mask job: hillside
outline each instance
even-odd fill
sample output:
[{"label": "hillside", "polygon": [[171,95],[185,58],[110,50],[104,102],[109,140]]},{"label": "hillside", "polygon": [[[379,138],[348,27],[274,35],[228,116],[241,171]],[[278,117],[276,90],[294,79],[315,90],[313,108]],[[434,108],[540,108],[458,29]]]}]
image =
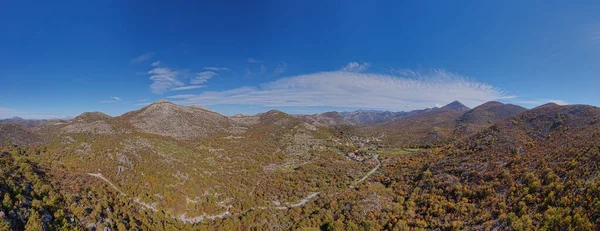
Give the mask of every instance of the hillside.
[{"label": "hillside", "polygon": [[1,119],[0,120],[0,124],[11,124],[18,125],[24,128],[30,128],[38,125],[47,121],[48,120],[41,120],[25,119],[18,117],[11,117],[13,118]]},{"label": "hillside", "polygon": [[347,120],[360,125],[370,125],[383,122],[415,115],[428,111],[433,109],[424,109],[420,110],[416,110],[405,112],[402,111],[398,112],[385,111],[369,110],[359,110],[348,112],[341,112],[340,114]]},{"label": "hillside", "polygon": [[215,112],[199,107],[188,107],[177,105],[165,100],[160,100],[139,110],[129,112],[116,118],[128,123],[136,130],[140,132],[153,134],[181,139],[187,139],[200,138],[219,133],[224,133],[231,132],[230,128],[232,128],[231,121],[226,117]]},{"label": "hillside", "polygon": [[505,104],[495,101],[491,101],[493,102],[488,102],[476,107],[473,109],[468,111],[456,120],[456,134],[460,136],[470,135],[474,133],[478,132],[492,125],[496,122],[517,114],[527,110],[520,106],[509,104]]},{"label": "hillside", "polygon": [[438,227],[447,227],[479,229],[508,229],[521,230],[554,229],[558,227],[576,227],[581,230],[597,230],[600,216],[597,206],[600,202],[597,196],[600,191],[599,167],[596,163],[600,154],[600,109],[593,107],[580,105],[564,106],[550,105],[529,110],[496,124],[472,137],[445,149],[421,154],[410,155],[387,167],[382,174],[382,183],[389,185],[391,190],[399,194],[390,194],[390,201],[400,197],[413,204],[408,216],[400,216],[399,220],[405,220],[404,226],[431,229]]},{"label": "hillside", "polygon": [[[303,120],[279,111],[273,110],[253,116],[235,116],[231,123],[238,126],[241,120],[251,119],[243,132],[207,134],[200,139],[189,140],[149,134],[134,128],[135,132],[109,134],[67,133],[57,135],[45,145],[39,155],[30,155],[29,158],[50,168],[62,171],[93,176],[120,194],[149,210],[156,216],[163,216],[163,220],[182,223],[194,223],[195,227],[222,218],[274,213],[287,206],[295,206],[299,203],[306,203],[321,192],[346,187],[354,180],[364,175],[372,167],[367,164],[346,159],[327,138],[330,134],[328,128],[319,128]],[[68,123],[77,123],[85,121],[109,121],[115,125],[132,126],[127,122],[136,117],[154,115],[140,110],[128,113],[120,117],[110,118],[94,113],[83,115]],[[172,116],[181,117],[179,110],[192,110],[194,114],[183,114],[189,116],[206,116],[196,111],[204,109],[177,106],[166,102],[159,102],[162,111],[176,111]],[[272,227],[289,224],[283,220],[274,222]],[[141,110],[155,110],[152,105]],[[257,208],[269,208],[264,211],[253,211]]]},{"label": "hillside", "polygon": [[307,115],[296,115],[297,118],[300,118],[316,126],[323,126],[346,125],[350,125],[354,124],[353,122],[347,119],[338,112],[334,111],[330,112],[327,112],[319,114]]},{"label": "hillside", "polygon": [[510,104],[505,104],[498,102],[488,102],[474,108],[470,109],[458,101],[455,101],[441,108],[435,108],[428,111],[411,116],[369,126],[362,130],[372,133],[377,133],[384,134],[386,142],[391,145],[420,147],[429,146],[439,146],[474,134],[482,130],[491,126],[495,123],[510,117],[526,110],[525,108]]},{"label": "hillside", "polygon": [[86,112],[63,124],[57,123],[55,127],[59,127],[59,131],[64,134],[75,133],[79,133],[101,135],[106,135],[127,132],[127,128],[119,124],[110,116],[100,112]]},{"label": "hillside", "polygon": [[388,144],[392,144],[398,146],[421,146],[436,145],[447,141],[453,138],[455,121],[460,117],[467,108],[459,102],[454,102],[441,108],[436,108],[425,112],[399,119],[375,125],[365,128],[365,131],[372,133],[381,133],[385,135],[384,139]]},{"label": "hillside", "polygon": [[[274,110],[250,116],[240,115],[226,117],[199,107],[183,107],[162,100],[147,107],[114,118],[98,112],[84,113],[70,121],[47,122],[46,129],[61,131],[70,126],[90,126],[106,122],[115,132],[56,132],[49,136],[12,125],[10,137],[27,140],[29,136],[45,138],[39,145],[3,145],[2,165],[8,187],[0,187],[0,193],[9,194],[4,210],[10,224],[0,223],[1,227],[25,227],[32,219],[32,225],[89,229],[105,227],[132,230],[285,229],[319,228],[329,230],[355,230],[361,228],[379,230],[459,230],[466,229],[531,230],[558,227],[597,229],[599,220],[600,168],[597,164],[600,153],[600,108],[582,105],[561,106],[548,104],[529,110],[508,104],[489,102],[468,110],[458,102],[410,116],[372,125],[358,126],[324,122],[344,118],[338,113],[320,113],[322,122]],[[171,134],[144,132],[136,120],[176,129],[192,124],[199,126],[197,135],[186,137]],[[204,130],[212,120],[220,130],[215,132]],[[170,118],[177,122],[163,122],[158,119]],[[42,221],[52,213],[52,222]],[[372,137],[369,132],[385,135]],[[17,182],[26,182],[22,188]]]},{"label": "hillside", "polygon": [[[42,166],[31,159],[33,156],[46,154],[44,150],[11,146],[12,147],[0,147],[0,170],[3,174],[1,179],[0,198],[2,198],[2,208],[0,208],[0,230],[154,230],[193,229],[191,225],[182,223],[174,219],[169,219],[150,213],[143,207],[128,200],[104,183],[89,175],[63,171]],[[195,229],[207,229],[197,226]]]},{"label": "hillside", "polygon": [[20,145],[24,146],[41,143],[43,141],[42,137],[38,135],[26,130],[19,125],[11,124],[4,124],[0,123],[0,142],[2,143],[7,141],[15,145]]}]

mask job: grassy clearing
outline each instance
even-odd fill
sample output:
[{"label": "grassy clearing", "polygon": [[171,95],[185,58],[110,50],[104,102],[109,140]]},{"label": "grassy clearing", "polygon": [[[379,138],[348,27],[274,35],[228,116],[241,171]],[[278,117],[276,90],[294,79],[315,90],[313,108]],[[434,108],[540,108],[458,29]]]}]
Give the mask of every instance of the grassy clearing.
[{"label": "grassy clearing", "polygon": [[377,153],[380,154],[398,155],[407,154],[415,152],[422,150],[423,149],[415,148],[406,148],[404,149],[383,150],[377,150]]}]

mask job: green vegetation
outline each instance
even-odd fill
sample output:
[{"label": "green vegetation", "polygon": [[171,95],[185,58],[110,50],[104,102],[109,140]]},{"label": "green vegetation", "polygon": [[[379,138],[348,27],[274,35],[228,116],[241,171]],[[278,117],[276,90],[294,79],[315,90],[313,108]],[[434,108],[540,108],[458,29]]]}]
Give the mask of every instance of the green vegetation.
[{"label": "green vegetation", "polygon": [[377,153],[381,154],[398,155],[407,154],[420,151],[424,149],[418,148],[404,148],[406,149],[401,149],[383,150],[377,150]]},{"label": "green vegetation", "polygon": [[[597,108],[582,106],[547,106],[527,111],[498,122],[468,137],[429,145],[437,148],[382,148],[378,138],[364,136],[363,130],[348,126],[332,127],[315,127],[280,112],[268,112],[263,121],[234,136],[227,134],[210,135],[201,139],[185,140],[137,132],[106,134],[80,133],[59,134],[40,145],[12,145],[6,141],[0,148],[0,200],[0,229],[57,230],[103,230],[106,226],[112,230],[464,230],[598,230],[600,222],[600,168],[597,164],[600,153],[600,112]],[[363,183],[351,184],[371,172]],[[377,161],[368,153],[379,153]],[[359,157],[351,159],[350,152]]]}]

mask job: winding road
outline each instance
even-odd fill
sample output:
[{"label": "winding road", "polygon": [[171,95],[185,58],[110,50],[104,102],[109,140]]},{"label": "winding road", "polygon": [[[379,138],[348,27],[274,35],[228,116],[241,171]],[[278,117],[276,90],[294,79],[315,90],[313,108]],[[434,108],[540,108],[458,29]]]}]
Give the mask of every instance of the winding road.
[{"label": "winding road", "polygon": [[350,188],[354,188],[354,186],[362,182],[368,178],[371,175],[375,172],[377,171],[381,164],[381,163],[378,158],[378,155],[375,155],[374,157],[377,163],[377,166],[371,170],[364,176],[359,180],[351,184]]},{"label": "winding road", "polygon": [[[220,218],[230,217],[230,216],[248,213],[249,211],[256,210],[256,208],[252,207],[248,211],[237,213],[239,214],[233,214],[228,211],[234,206],[227,206],[226,211],[220,214],[210,215],[202,215],[194,217],[187,218],[185,214],[182,214],[177,217],[171,215],[170,218],[176,219],[182,222],[192,224],[201,222],[206,219],[213,220]],[[110,186],[117,192],[141,206],[154,212],[159,212],[155,207],[140,201],[136,198],[132,198],[128,196],[100,173],[86,173],[89,175],[95,177],[104,181]],[[272,209],[285,210],[297,207],[303,206],[309,202],[314,198],[321,194],[321,192],[312,192],[305,198],[295,203],[284,206],[272,207]],[[366,179],[375,172],[377,171],[381,164],[378,158],[378,155],[373,156],[377,162],[377,166],[371,170],[364,176],[359,180],[353,183],[348,187],[353,188],[358,184],[362,183]],[[269,207],[259,207],[258,209],[269,209]]]},{"label": "winding road", "polygon": [[98,178],[106,182],[107,183],[120,194],[124,196],[138,204],[145,208],[150,210],[154,212],[158,212],[158,210],[154,207],[143,202],[139,201],[140,200],[136,198],[132,198],[128,196],[118,188],[111,182],[107,179],[100,173],[88,173],[88,175]]}]

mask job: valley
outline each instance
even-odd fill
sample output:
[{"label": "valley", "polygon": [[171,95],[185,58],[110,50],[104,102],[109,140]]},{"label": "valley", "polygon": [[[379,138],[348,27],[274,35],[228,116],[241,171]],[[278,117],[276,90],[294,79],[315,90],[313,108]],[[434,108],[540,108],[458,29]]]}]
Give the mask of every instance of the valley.
[{"label": "valley", "polygon": [[[465,229],[530,229],[556,226],[596,228],[600,217],[597,198],[600,182],[596,163],[600,154],[600,108],[582,105],[563,106],[548,104],[528,110],[514,105],[490,102],[471,109],[456,101],[443,107],[391,115],[387,112],[359,111],[348,113],[331,112],[312,115],[291,115],[275,110],[257,114],[227,117],[200,107],[185,107],[166,101],[158,101],[139,110],[112,117],[99,112],[85,113],[70,120],[52,120],[36,122],[26,126],[6,120],[1,123],[3,180],[2,196],[7,199],[2,208],[4,227],[17,228],[37,224],[48,229],[172,230],[251,229],[286,230],[291,229],[356,230]],[[28,177],[14,179],[10,184],[6,174],[16,171]]]}]

